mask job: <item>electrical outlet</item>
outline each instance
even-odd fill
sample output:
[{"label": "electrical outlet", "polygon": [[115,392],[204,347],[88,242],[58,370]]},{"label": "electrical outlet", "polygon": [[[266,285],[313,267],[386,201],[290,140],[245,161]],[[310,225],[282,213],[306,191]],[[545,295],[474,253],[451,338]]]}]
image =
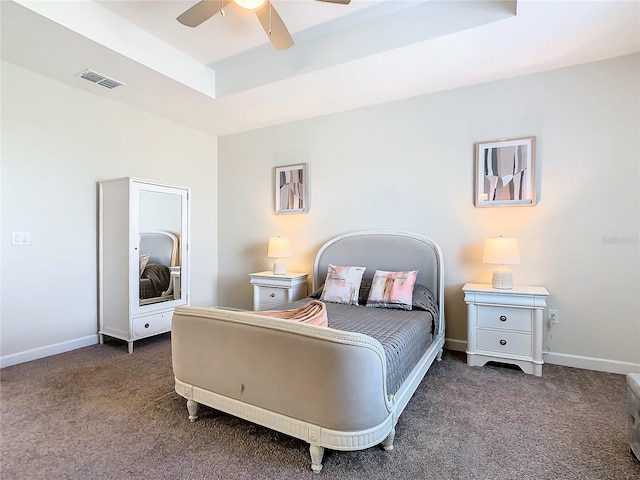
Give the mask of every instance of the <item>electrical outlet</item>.
[{"label": "electrical outlet", "polygon": [[549,320],[551,324],[559,324],[559,310],[555,309],[550,309],[548,313],[548,320]]}]

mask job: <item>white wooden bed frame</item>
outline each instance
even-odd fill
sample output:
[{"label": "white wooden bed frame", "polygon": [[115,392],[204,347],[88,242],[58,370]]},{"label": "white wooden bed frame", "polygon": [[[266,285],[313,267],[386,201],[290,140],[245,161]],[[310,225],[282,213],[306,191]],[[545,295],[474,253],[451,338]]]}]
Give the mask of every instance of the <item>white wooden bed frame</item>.
[{"label": "white wooden bed frame", "polygon": [[[380,230],[372,230],[345,234],[330,240],[319,250],[314,265],[313,288],[325,280],[327,264],[366,266],[365,278],[371,278],[376,269],[396,271],[418,269],[418,282],[428,287],[436,296],[439,307],[438,329],[433,341],[408,377],[393,396],[386,392],[386,354],[381,344],[369,336],[267,317],[252,313],[215,308],[177,307],[174,313],[172,331],[172,354],[176,392],[187,399],[188,418],[195,422],[199,403],[306,441],[310,444],[311,467],[314,472],[320,472],[325,448],[337,450],[360,450],[382,443],[384,450],[392,450],[396,423],[433,361],[441,359],[445,337],[442,252],[438,245],[427,237],[411,233]],[[332,375],[328,375],[326,365],[331,365]]]}]

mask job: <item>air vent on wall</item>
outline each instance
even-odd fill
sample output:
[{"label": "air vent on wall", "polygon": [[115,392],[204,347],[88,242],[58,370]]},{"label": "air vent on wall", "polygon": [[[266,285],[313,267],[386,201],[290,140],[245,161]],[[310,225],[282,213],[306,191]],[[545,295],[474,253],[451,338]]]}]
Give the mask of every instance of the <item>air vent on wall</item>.
[{"label": "air vent on wall", "polygon": [[113,89],[126,84],[117,80],[105,76],[89,69],[87,69],[77,75],[82,78],[93,83],[97,84],[109,89]]}]

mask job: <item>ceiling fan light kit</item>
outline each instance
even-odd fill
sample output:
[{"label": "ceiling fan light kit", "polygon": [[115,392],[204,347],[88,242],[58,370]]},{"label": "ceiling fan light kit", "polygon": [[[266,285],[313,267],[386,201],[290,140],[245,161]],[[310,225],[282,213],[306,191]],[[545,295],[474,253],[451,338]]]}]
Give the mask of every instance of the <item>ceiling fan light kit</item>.
[{"label": "ceiling fan light kit", "polygon": [[[274,47],[278,50],[282,50],[293,46],[293,40],[287,28],[282,19],[269,0],[234,0],[232,1],[242,8],[255,11],[258,18],[264,30]],[[225,17],[224,7],[232,0],[202,0],[194,5],[177,17],[177,20],[185,26],[196,27],[219,12]],[[316,0],[324,2],[346,5],[352,0]]]},{"label": "ceiling fan light kit", "polygon": [[267,0],[233,0],[236,4],[243,8],[250,10],[254,10],[261,7],[265,2]]}]

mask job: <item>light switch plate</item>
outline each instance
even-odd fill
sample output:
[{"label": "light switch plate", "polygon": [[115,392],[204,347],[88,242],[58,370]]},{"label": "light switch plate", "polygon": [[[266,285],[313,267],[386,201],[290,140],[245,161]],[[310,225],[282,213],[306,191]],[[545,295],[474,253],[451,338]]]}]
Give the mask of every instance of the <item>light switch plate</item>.
[{"label": "light switch plate", "polygon": [[18,246],[26,246],[30,245],[31,241],[30,232],[12,232],[12,244]]}]

